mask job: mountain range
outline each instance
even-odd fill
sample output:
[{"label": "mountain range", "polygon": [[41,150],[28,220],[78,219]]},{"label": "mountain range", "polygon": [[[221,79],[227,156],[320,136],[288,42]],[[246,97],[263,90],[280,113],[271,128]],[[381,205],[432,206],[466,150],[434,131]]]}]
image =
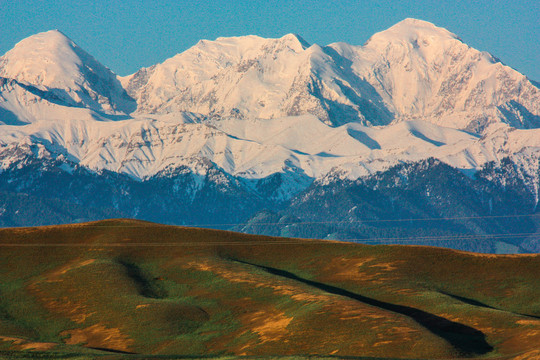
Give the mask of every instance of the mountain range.
[{"label": "mountain range", "polygon": [[[247,36],[204,40],[168,60],[120,78],[57,29],[26,38],[0,58],[0,225],[7,226],[39,225],[114,217],[127,217],[184,225],[201,225],[274,235],[380,241],[395,239],[434,244],[445,238],[444,246],[481,251],[540,251],[540,243],[535,237],[540,178],[540,85],[488,53],[471,48],[453,33],[422,20],[407,19],[374,35],[362,46],[337,43],[319,47],[292,33],[276,39]],[[425,219],[435,219],[426,227]]]}]

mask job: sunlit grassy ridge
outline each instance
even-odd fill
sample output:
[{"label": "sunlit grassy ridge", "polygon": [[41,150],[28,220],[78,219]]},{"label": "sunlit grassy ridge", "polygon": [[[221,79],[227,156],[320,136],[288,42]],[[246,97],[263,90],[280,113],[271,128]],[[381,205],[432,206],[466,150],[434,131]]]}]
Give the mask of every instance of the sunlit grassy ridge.
[{"label": "sunlit grassy ridge", "polygon": [[165,226],[132,220],[110,220],[76,225],[0,230],[0,357],[71,358],[109,358],[162,356],[167,358],[244,356],[259,358],[318,356],[322,357],[435,358],[509,358],[534,355],[540,348],[540,255],[503,256],[474,254],[430,247],[372,246],[336,242],[263,237],[211,230]]}]

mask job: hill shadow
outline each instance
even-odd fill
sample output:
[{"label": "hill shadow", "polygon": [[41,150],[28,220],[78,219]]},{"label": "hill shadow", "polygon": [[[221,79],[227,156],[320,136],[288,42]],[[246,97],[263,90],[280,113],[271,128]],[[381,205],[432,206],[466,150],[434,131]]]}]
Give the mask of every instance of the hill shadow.
[{"label": "hill shadow", "polygon": [[27,125],[29,124],[21,121],[20,121],[18,117],[12,112],[6,109],[2,108],[0,108],[0,124],[9,125],[14,125],[19,126],[23,125]]},{"label": "hill shadow", "polygon": [[362,295],[354,293],[348,290],[334,286],[300,277],[295,274],[288,271],[261,265],[251,263],[246,261],[230,258],[229,260],[248,265],[261,269],[271,274],[308,285],[328,293],[345,297],[373,306],[402,315],[409,317],[432,333],[447,341],[461,356],[466,356],[483,355],[493,350],[493,347],[486,341],[485,334],[478,330],[469,326],[458,323],[413,307],[385,302]]},{"label": "hill shadow", "polygon": [[540,319],[540,316],[518,313],[494,307],[491,306],[476,300],[461,296],[453,294],[443,291],[439,291],[439,293],[450,297],[456,300],[473,306],[480,307],[493,310],[507,312],[517,315],[521,316],[534,318],[536,319]]}]

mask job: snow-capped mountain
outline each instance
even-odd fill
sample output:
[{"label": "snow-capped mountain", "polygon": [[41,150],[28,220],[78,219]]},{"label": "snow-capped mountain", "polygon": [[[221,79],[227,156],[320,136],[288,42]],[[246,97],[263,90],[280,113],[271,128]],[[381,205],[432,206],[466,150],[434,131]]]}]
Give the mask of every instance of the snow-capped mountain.
[{"label": "snow-capped mountain", "polygon": [[[85,167],[123,173],[140,180],[183,165],[197,170],[198,159],[207,159],[232,175],[248,179],[261,179],[276,173],[290,173],[296,184],[280,195],[287,197],[311,181],[339,169],[349,178],[368,175],[402,161],[415,161],[433,156],[461,169],[477,169],[486,162],[534,151],[539,145],[537,130],[515,133],[509,130],[540,127],[540,90],[525,77],[490,56],[464,45],[454,34],[423,21],[408,19],[374,36],[363,47],[338,43],[323,47],[309,44],[299,36],[290,34],[278,39],[265,39],[255,36],[203,40],[190,49],[162,63],[120,79],[127,91],[138,102],[136,111],[116,76],[59,31],[51,31],[36,35],[22,41],[0,59],[1,91],[0,109],[4,115],[0,141],[5,145],[23,140],[41,145]],[[116,110],[121,110],[131,115],[121,117]]]},{"label": "snow-capped mountain", "polygon": [[258,118],[272,118],[310,113],[328,124],[336,126],[349,122],[358,122],[369,125],[386,125],[391,122],[413,119],[420,119],[448,127],[480,132],[491,123],[504,122],[518,128],[532,128],[540,126],[540,94],[537,88],[523,75],[505,65],[489,54],[471,48],[450,32],[425,21],[406,19],[387,30],[376,34],[362,47],[339,43],[326,46],[310,45],[300,37],[290,34],[278,39],[267,39],[251,36],[202,41],[190,49],[162,63],[140,71],[122,80],[130,95],[137,99],[139,113],[166,113],[186,111],[214,116]]},{"label": "snow-capped mountain", "polygon": [[351,67],[353,72],[370,83],[395,115],[397,120],[422,119],[443,126],[481,132],[491,124],[501,122],[506,123],[515,128],[535,128],[540,126],[540,92],[537,86],[523,75],[503,64],[489,53],[476,50],[463,43],[457,36],[444,29],[424,21],[413,19],[406,19],[387,30],[373,35],[364,46],[353,46],[341,43],[329,45],[340,54],[352,61]]},{"label": "snow-capped mountain", "polygon": [[[107,113],[129,113],[135,108],[136,104],[127,94],[114,74],[62,33],[56,29],[26,38],[0,58],[0,77],[15,80],[20,83],[33,86],[43,91],[51,93],[50,97],[54,97],[63,102],[68,106],[86,107],[90,109]],[[47,109],[42,109],[43,116],[47,116]]]},{"label": "snow-capped mountain", "polygon": [[342,67],[343,59],[317,45],[310,45],[298,35],[289,34],[279,39],[266,39],[255,36],[220,38],[214,41],[202,40],[193,47],[161,64],[155,65],[122,79],[128,93],[138,101],[138,112],[163,114],[184,111],[204,114],[211,116],[266,119],[307,114],[313,114],[327,124],[339,125],[353,120],[369,124],[387,124],[392,116],[381,102],[376,100],[373,89]]},{"label": "snow-capped mountain", "polygon": [[[127,195],[137,193],[138,183],[173,187],[178,201],[210,205],[209,197],[228,193],[226,208],[242,195],[247,215],[257,207],[273,207],[297,197],[311,185],[322,186],[371,177],[396,165],[437,159],[470,177],[490,164],[496,167],[508,161],[515,165],[533,202],[538,204],[540,137],[540,90],[537,84],[487,53],[472,49],[449,31],[420,20],[407,19],[384,31],[373,35],[363,47],[338,42],[327,46],[311,45],[297,35],[289,34],[275,40],[249,36],[203,40],[183,53],[127,77],[118,77],[59,31],[51,31],[26,38],[0,58],[0,162],[7,190],[31,192],[37,175],[29,175],[25,168],[44,174],[55,169],[66,176],[96,179],[83,171],[107,178]],[[129,209],[119,192],[110,207]],[[72,201],[83,204],[91,198],[78,195]]]}]

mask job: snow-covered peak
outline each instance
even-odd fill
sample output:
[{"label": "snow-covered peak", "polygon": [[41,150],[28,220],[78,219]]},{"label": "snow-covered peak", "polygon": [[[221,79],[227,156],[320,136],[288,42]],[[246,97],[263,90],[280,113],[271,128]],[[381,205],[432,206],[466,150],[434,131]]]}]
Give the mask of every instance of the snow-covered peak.
[{"label": "snow-covered peak", "polygon": [[430,37],[444,39],[459,39],[458,36],[452,33],[446,29],[435,25],[427,21],[412,18],[408,18],[401,21],[384,31],[374,34],[371,39],[374,41],[379,39],[394,40],[396,39],[413,41],[421,37]]},{"label": "snow-covered peak", "polygon": [[[228,67],[234,64],[261,58],[269,54],[278,54],[283,52],[300,53],[310,46],[306,41],[297,35],[293,34],[288,34],[280,38],[263,38],[259,36],[252,35],[229,37],[220,37],[215,40],[201,40],[195,45],[184,52],[178,54],[158,66],[173,68],[186,66],[186,60],[191,60],[196,64],[200,63],[206,67],[203,71],[210,71]],[[206,61],[211,62],[211,64],[204,62]],[[211,65],[214,64],[216,68]]]},{"label": "snow-covered peak", "polygon": [[[483,164],[510,156],[534,163],[537,172],[540,135],[540,129],[540,89],[523,76],[485,53],[469,47],[449,31],[419,20],[408,19],[374,36],[364,47],[339,43],[326,46],[310,45],[298,35],[288,34],[278,39],[267,39],[254,35],[203,40],[180,54],[122,79],[125,88],[137,101],[138,109],[129,117],[108,116],[88,109],[101,110],[130,102],[115,75],[60,32],[53,31],[36,35],[24,40],[0,59],[0,154],[0,169],[14,163],[21,143],[41,147],[90,169],[114,171],[142,179],[184,168],[202,175],[200,163],[208,163],[251,185],[277,174],[285,174],[280,190],[284,197],[302,189],[312,180],[335,170],[353,179],[404,161],[415,161],[434,157],[461,169],[477,169]],[[109,122],[110,118],[125,120]]]},{"label": "snow-covered peak", "polygon": [[81,51],[77,51],[77,45],[62,33],[56,29],[31,36],[17,43],[14,48],[6,53],[2,58],[0,73],[3,77],[11,78],[18,81],[34,85],[43,85],[48,87],[57,88],[68,83],[68,85],[75,86],[75,80],[83,61],[79,56],[78,52],[88,59],[91,56]]},{"label": "snow-covered peak", "polygon": [[286,35],[279,39],[285,44],[288,45],[292,49],[296,51],[301,51],[306,49],[310,47],[310,44],[298,34],[293,34],[291,33]]},{"label": "snow-covered peak", "polygon": [[290,33],[292,34],[287,34],[280,38],[264,38],[256,35],[252,35],[229,37],[218,37],[215,41],[205,40],[199,41],[195,47],[204,47],[210,44],[217,46],[231,46],[237,49],[242,53],[243,53],[249,50],[263,50],[267,51],[272,48],[275,49],[279,48],[282,49],[287,47],[292,50],[298,52],[302,51],[309,47],[309,43],[299,35]]},{"label": "snow-covered peak", "polygon": [[346,78],[351,75],[343,65],[348,61],[344,59],[337,59],[333,51],[329,53],[318,45],[311,45],[298,35],[288,34],[280,38],[267,39],[257,36],[251,36],[219,38],[214,41],[202,40],[189,49],[159,64],[122,79],[124,85],[130,95],[137,99],[139,113],[169,113],[185,111],[212,116],[231,116],[245,118],[273,118],[294,115],[311,114],[328,124],[337,125],[352,121],[359,121],[372,124],[387,124],[392,117],[377,99],[364,101],[366,88],[354,88],[352,84],[359,84],[361,80]]},{"label": "snow-covered peak", "polygon": [[414,19],[406,19],[392,27],[376,34],[363,46],[359,46],[337,43],[322,47],[316,44],[310,45],[298,35],[288,34],[278,39],[266,39],[258,36],[222,37],[213,41],[203,40],[184,52],[148,69],[144,69],[122,80],[129,94],[137,100],[139,113],[170,113],[185,111],[202,114],[209,117],[272,118],[295,115],[313,114],[326,124],[337,126],[350,122],[359,122],[368,125],[386,125],[394,121],[420,119],[451,127],[482,133],[490,124],[502,121],[518,128],[540,127],[539,95],[535,87],[522,75],[502,64],[489,54],[469,47],[450,31],[425,21]]},{"label": "snow-covered peak", "polygon": [[[132,111],[136,105],[138,114],[173,114],[188,112],[210,118],[267,119],[311,114],[327,125],[334,126],[355,122],[367,125],[387,125],[398,121],[422,120],[453,128],[484,134],[484,130],[500,122],[518,128],[540,128],[540,92],[537,86],[487,53],[471,48],[449,31],[422,20],[406,19],[386,30],[377,33],[363,46],[337,43],[322,47],[316,44],[310,45],[297,34],[287,34],[282,37],[269,39],[253,35],[201,40],[189,49],[153,66],[121,79],[123,88],[115,75],[59,31],[41,33],[24,40],[0,59],[0,77],[12,78],[22,84],[29,84],[53,95],[45,98],[53,102],[58,98],[71,106],[86,107],[103,112]],[[19,121],[30,122],[39,114],[32,114]],[[5,109],[19,113],[13,101]],[[131,100],[124,90],[137,102]]]},{"label": "snow-covered peak", "polygon": [[329,45],[342,56],[351,59],[353,72],[371,84],[396,117],[396,120],[421,119],[445,126],[481,133],[493,123],[503,122],[519,128],[540,127],[540,94],[537,87],[516,71],[506,66],[488,53],[479,51],[462,42],[456,35],[449,31],[425,21],[414,19],[406,19],[388,29],[372,36],[364,46],[352,46],[341,43]]},{"label": "snow-covered peak", "polygon": [[402,56],[412,52],[416,53],[430,62],[435,61],[437,56],[453,46],[462,46],[467,47],[456,35],[444,28],[438,27],[431,23],[426,21],[416,19],[408,18],[396,24],[388,29],[375,34],[368,40],[364,46],[365,50],[372,50],[380,54],[384,54],[387,56]]},{"label": "snow-covered peak", "polygon": [[111,112],[130,112],[135,108],[134,103],[127,95],[114,74],[60,31],[52,30],[31,36],[17,43],[14,48],[0,58],[0,77],[10,78],[19,82],[42,88],[52,92],[59,98],[74,106],[88,107],[98,111]]}]

